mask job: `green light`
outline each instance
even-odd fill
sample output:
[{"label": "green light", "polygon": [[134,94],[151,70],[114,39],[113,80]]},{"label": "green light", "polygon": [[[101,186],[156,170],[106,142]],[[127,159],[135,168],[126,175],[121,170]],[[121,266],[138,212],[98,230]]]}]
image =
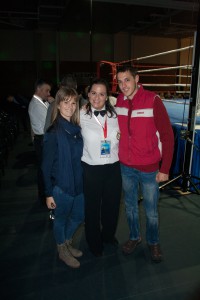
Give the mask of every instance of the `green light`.
[{"label": "green light", "polygon": [[76,36],[79,38],[83,38],[84,36],[85,35],[81,32],[76,32]]},{"label": "green light", "polygon": [[111,52],[111,47],[108,45],[104,47],[104,52],[108,54],[112,53]]},{"label": "green light", "polygon": [[62,41],[66,41],[68,37],[68,34],[65,32],[61,32],[60,35],[60,37]]},{"label": "green light", "polygon": [[53,64],[50,62],[43,62],[43,64],[44,68],[49,70],[53,68]]}]

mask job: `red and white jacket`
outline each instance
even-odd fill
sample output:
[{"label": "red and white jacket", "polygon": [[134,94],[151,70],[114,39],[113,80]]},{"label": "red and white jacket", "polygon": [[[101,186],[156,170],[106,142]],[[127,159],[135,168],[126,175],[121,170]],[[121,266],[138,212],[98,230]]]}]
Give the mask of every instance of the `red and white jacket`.
[{"label": "red and white jacket", "polygon": [[[172,159],[173,154],[174,136],[167,112],[160,98],[153,92],[143,89],[142,85],[139,85],[139,88],[132,100],[126,99],[123,94],[120,94],[117,99],[116,108],[120,130],[119,155],[120,162],[128,166],[130,166],[145,172],[152,172],[158,170],[159,166],[162,173],[168,174]],[[159,165],[162,160],[162,166]]]}]

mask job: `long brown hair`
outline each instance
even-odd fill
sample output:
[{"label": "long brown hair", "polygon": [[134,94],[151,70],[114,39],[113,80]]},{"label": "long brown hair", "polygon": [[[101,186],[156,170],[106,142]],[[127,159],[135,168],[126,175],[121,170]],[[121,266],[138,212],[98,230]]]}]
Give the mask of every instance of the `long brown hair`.
[{"label": "long brown hair", "polygon": [[54,105],[51,118],[52,123],[57,120],[58,116],[60,116],[60,111],[58,108],[60,102],[65,101],[70,101],[71,99],[75,99],[76,103],[76,109],[70,120],[73,124],[75,124],[79,125],[80,121],[79,112],[79,99],[78,94],[75,89],[63,87],[59,89],[56,94],[55,99]]}]

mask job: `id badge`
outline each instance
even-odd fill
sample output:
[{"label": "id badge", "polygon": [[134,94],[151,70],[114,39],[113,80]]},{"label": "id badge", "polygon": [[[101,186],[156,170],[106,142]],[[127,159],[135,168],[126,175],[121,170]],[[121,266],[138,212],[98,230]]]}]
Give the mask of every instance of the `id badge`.
[{"label": "id badge", "polygon": [[101,140],[100,149],[100,157],[103,158],[109,158],[111,155],[111,141],[107,140],[103,140],[102,142]]}]

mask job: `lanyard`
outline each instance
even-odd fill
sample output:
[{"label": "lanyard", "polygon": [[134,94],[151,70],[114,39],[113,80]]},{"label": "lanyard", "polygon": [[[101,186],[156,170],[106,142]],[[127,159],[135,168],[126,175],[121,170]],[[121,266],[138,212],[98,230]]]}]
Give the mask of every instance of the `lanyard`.
[{"label": "lanyard", "polygon": [[107,114],[106,116],[104,126],[102,125],[98,118],[94,115],[94,117],[97,123],[102,127],[103,131],[104,139],[108,138],[107,137]]}]

